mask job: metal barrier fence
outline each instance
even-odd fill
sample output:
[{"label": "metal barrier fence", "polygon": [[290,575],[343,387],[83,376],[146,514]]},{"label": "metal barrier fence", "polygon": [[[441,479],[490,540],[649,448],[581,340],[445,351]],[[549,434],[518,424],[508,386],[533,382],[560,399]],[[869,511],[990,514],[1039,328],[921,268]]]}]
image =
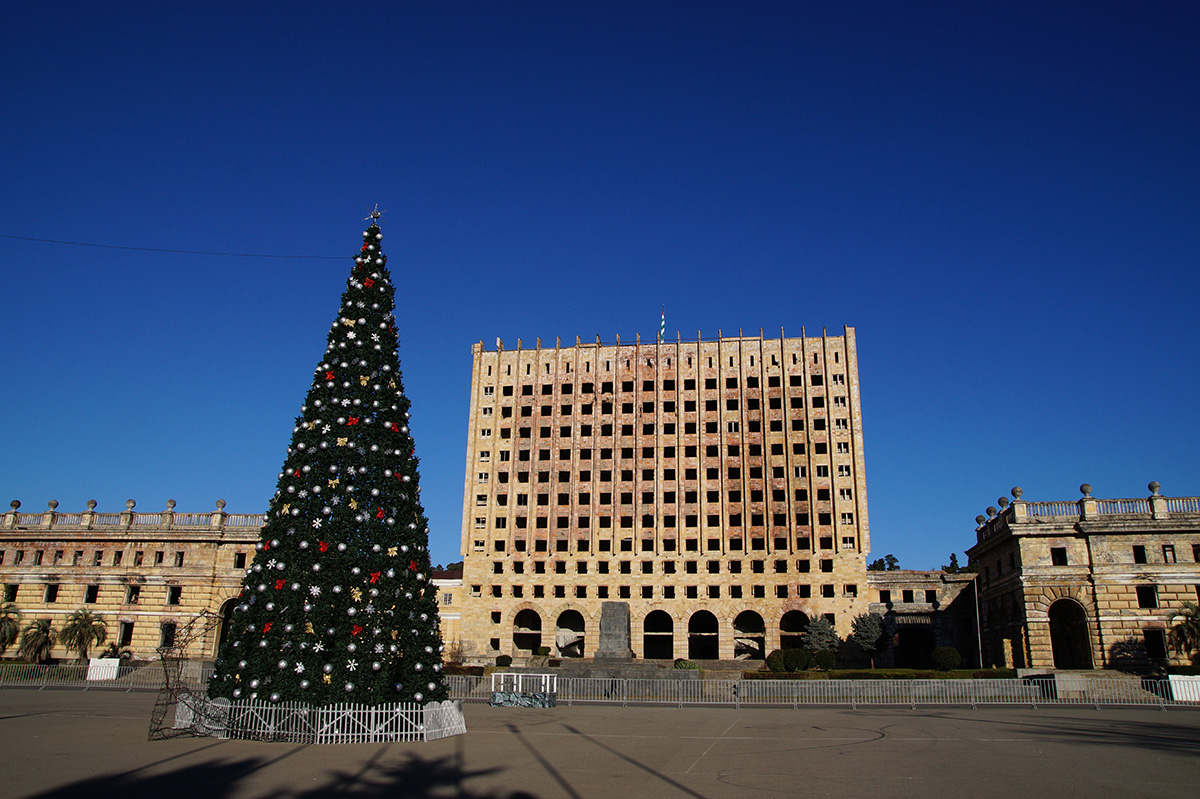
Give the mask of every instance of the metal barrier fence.
[{"label": "metal barrier fence", "polygon": [[[1077,675],[1053,675],[1018,679],[966,680],[707,680],[572,678],[558,677],[556,699],[558,704],[685,705],[748,707],[795,707],[813,705],[886,705],[915,707],[919,705],[1020,705],[1035,707],[1044,705],[1135,706],[1200,706],[1200,678],[1190,677],[1113,679],[1107,677],[1093,679]],[[451,698],[469,702],[490,702],[490,683],[482,677],[449,675],[447,680]]]},{"label": "metal barrier fence", "polygon": [[[159,690],[163,689],[164,671],[160,663],[155,662],[141,665],[120,665],[113,676],[110,672],[101,676],[88,664],[40,665],[12,663],[0,664],[0,688],[54,688],[137,690]],[[207,685],[213,669],[196,663],[184,665],[180,677],[187,687],[200,689]]]},{"label": "metal barrier fence", "polygon": [[[979,680],[735,680],[583,678],[556,676],[556,701],[560,704],[670,705],[796,707],[807,705],[886,705],[915,707],[919,705],[998,705],[1183,706],[1200,707],[1200,677],[1096,677],[1073,673],[1013,679]],[[114,676],[88,679],[88,664],[44,666],[12,663],[0,665],[0,688],[43,688],[139,690],[161,690],[165,673],[158,663],[119,666]],[[491,701],[492,680],[480,676],[446,675],[450,699],[483,703]],[[193,663],[184,665],[180,678],[186,687],[202,691],[211,675],[212,668]]]}]

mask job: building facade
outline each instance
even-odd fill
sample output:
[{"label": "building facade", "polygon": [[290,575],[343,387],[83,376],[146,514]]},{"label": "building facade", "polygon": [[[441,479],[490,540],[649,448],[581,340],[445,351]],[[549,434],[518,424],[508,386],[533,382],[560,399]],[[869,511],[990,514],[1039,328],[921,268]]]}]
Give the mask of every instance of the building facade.
[{"label": "building facade", "polygon": [[[97,512],[94,501],[81,513],[58,512],[58,502],[51,501],[46,512],[20,513],[20,501],[14,501],[0,523],[0,580],[4,601],[16,604],[24,620],[49,619],[57,630],[66,615],[82,607],[100,615],[108,630],[108,640],[138,659],[155,659],[158,647],[175,645],[187,624],[205,611],[218,615],[222,621],[184,651],[194,659],[213,659],[227,627],[232,608],[260,537],[263,514],[226,514],[224,501],[218,501],[216,510],[206,513],[177,513],[171,500],[163,512],[136,512],[133,499],[122,513]],[[439,617],[445,640],[456,637],[461,601],[461,573],[434,571],[431,581],[438,593]],[[58,657],[74,657],[59,645],[53,654]]]},{"label": "building facade", "polygon": [[976,543],[967,553],[979,567],[980,606],[985,660],[993,665],[1043,669],[1142,668],[1189,662],[1166,647],[1173,616],[1184,602],[1200,600],[1200,497],[1161,497],[1158,483],[1151,482],[1149,498],[1098,499],[1091,496],[1091,486],[1083,484],[1079,501],[1026,502],[1019,487],[1012,490],[1012,502],[1004,498],[977,519]]},{"label": "building facade", "polygon": [[890,571],[868,571],[866,577],[873,600],[868,611],[883,616],[885,627],[885,644],[874,659],[877,666],[922,669],[932,668],[932,652],[935,647],[949,646],[959,650],[964,667],[979,665],[978,615],[976,575],[969,572],[949,573],[938,570],[894,570]]},{"label": "building facade", "polygon": [[593,343],[513,348],[474,346],[462,530],[465,602],[460,619],[461,647],[467,658],[483,661],[501,654],[527,656],[544,647],[555,657],[587,657],[596,651],[601,604],[609,599],[629,603],[633,653],[640,658],[756,658],[795,639],[813,617],[826,616],[844,636],[852,617],[868,608],[864,560],[870,546],[855,333],[848,327],[841,336],[719,337],[715,340]]},{"label": "building facade", "polygon": [[[0,582],[4,587],[4,601],[16,604],[25,619],[49,619],[57,629],[67,614],[82,607],[99,614],[108,627],[108,640],[140,659],[153,659],[157,647],[174,645],[177,634],[204,610],[227,618],[259,538],[262,514],[226,514],[222,500],[211,513],[175,513],[173,500],[163,512],[136,512],[133,499],[121,513],[97,512],[94,500],[82,513],[60,513],[54,500],[42,513],[21,513],[19,501],[13,501],[0,526]],[[216,628],[190,648],[189,655],[198,658],[214,658],[222,628]],[[71,656],[60,645],[53,654],[60,657]]]}]

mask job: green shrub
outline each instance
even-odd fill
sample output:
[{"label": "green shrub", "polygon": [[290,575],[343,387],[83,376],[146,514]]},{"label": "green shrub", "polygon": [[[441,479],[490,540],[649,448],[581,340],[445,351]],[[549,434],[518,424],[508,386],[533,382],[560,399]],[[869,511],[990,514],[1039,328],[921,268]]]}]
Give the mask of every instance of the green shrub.
[{"label": "green shrub", "polygon": [[536,656],[546,656],[550,655],[550,647],[546,646],[540,646],[536,648],[535,653]]},{"label": "green shrub", "polygon": [[502,667],[507,667],[511,666],[512,662],[512,657],[506,654],[501,654],[496,657],[495,661],[497,666]]},{"label": "green shrub", "polygon": [[[756,671],[754,672],[743,672],[743,679],[750,680],[826,680],[831,678],[831,673],[812,671],[793,673],[776,673],[768,671]],[[832,674],[838,674],[841,672],[835,672]]]},{"label": "green shrub", "polygon": [[808,670],[812,666],[813,660],[813,655],[809,650],[803,649],[791,649],[783,651],[785,671],[790,672],[796,672]]},{"label": "green shrub", "polygon": [[1013,679],[1017,676],[1014,670],[1006,668],[993,668],[993,669],[974,670],[971,675],[973,679]]},{"label": "green shrub", "polygon": [[931,659],[935,668],[941,671],[948,671],[957,668],[961,663],[962,657],[956,648],[947,646],[933,648],[931,655]]},{"label": "green shrub", "polygon": [[698,664],[693,661],[682,658],[674,660],[673,668],[679,670],[699,670]]},{"label": "green shrub", "polygon": [[831,679],[842,680],[887,680],[910,679],[914,678],[912,672],[900,672],[893,670],[882,671],[878,670],[843,670],[831,675]]},{"label": "green shrub", "polygon": [[812,654],[813,662],[816,667],[823,670],[829,670],[833,668],[836,663],[836,653],[832,650],[822,650]]},{"label": "green shrub", "polygon": [[777,649],[769,653],[766,658],[766,664],[768,669],[772,672],[780,673],[786,671],[785,660],[785,651]]}]

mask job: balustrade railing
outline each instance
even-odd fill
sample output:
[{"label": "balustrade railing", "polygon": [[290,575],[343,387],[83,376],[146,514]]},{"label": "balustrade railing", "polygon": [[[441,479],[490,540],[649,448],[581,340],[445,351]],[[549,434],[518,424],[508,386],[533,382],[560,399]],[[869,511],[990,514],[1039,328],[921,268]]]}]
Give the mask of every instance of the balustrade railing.
[{"label": "balustrade railing", "polygon": [[1026,511],[1029,516],[1036,517],[1078,517],[1080,513],[1078,503],[1073,501],[1053,501],[1049,502],[1032,502],[1026,503]]},{"label": "balustrade railing", "polygon": [[1196,497],[1179,497],[1175,498],[1166,498],[1166,504],[1168,512],[1173,513],[1200,513],[1200,498]]},{"label": "balustrade railing", "polygon": [[1108,499],[1106,500],[1097,500],[1098,513],[1104,514],[1151,513],[1149,499]]},{"label": "balustrade railing", "polygon": [[225,525],[228,527],[262,527],[265,523],[265,514],[228,514],[225,519]]}]

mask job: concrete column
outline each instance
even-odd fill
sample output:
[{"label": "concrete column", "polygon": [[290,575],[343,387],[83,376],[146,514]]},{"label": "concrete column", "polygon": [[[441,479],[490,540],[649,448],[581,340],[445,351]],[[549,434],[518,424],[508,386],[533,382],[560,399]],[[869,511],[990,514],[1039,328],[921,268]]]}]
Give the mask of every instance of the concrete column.
[{"label": "concrete column", "polygon": [[223,510],[226,505],[225,499],[218,499],[216,503],[216,511],[213,512],[210,522],[210,528],[215,530],[224,529],[225,521],[227,515]]},{"label": "concrete column", "polygon": [[1169,517],[1166,498],[1160,495],[1161,485],[1156,481],[1151,481],[1148,486],[1149,490],[1152,492],[1149,501],[1153,519],[1165,519]]},{"label": "concrete column", "polygon": [[135,500],[129,499],[126,503],[126,510],[120,513],[120,520],[121,526],[127,529],[133,526],[134,508],[136,504]]},{"label": "concrete column", "polygon": [[1091,496],[1092,488],[1090,484],[1085,483],[1080,486],[1080,490],[1083,496],[1078,502],[1080,511],[1080,518],[1084,520],[1095,519],[1099,517],[1098,505],[1097,500]]},{"label": "concrete column", "polygon": [[49,529],[53,527],[56,516],[56,509],[58,505],[57,500],[50,500],[48,503],[48,510],[43,513],[43,518],[41,524],[42,528]]},{"label": "concrete column", "polygon": [[18,516],[18,511],[21,505],[20,500],[12,500],[10,503],[10,511],[5,514],[3,524],[4,529],[13,529],[17,526]]}]

